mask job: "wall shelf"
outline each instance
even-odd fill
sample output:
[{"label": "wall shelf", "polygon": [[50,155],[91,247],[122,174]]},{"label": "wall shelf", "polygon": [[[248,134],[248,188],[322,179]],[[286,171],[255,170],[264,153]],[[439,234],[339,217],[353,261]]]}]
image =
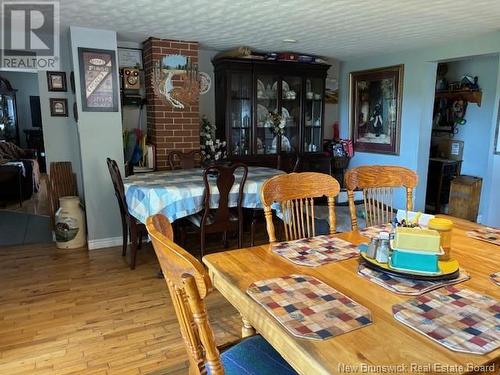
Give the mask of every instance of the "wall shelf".
[{"label": "wall shelf", "polygon": [[435,95],[436,98],[461,99],[465,100],[469,103],[476,103],[480,108],[482,99],[482,91],[462,90],[459,91],[437,91]]}]

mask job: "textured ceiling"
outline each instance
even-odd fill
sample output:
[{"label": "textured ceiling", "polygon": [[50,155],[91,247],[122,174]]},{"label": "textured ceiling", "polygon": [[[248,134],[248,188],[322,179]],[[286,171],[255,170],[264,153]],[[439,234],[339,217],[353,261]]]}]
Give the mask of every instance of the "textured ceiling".
[{"label": "textured ceiling", "polygon": [[[488,32],[500,29],[500,0],[300,0],[132,0],[128,1],[94,0],[61,0],[61,23],[66,26],[70,25],[110,29],[118,32],[119,39],[141,42],[150,36],[165,38],[199,41],[203,47],[220,50],[243,45],[262,50],[292,50],[343,59],[382,52],[404,50]],[[297,44],[288,44],[281,41],[287,38],[297,39]]]}]

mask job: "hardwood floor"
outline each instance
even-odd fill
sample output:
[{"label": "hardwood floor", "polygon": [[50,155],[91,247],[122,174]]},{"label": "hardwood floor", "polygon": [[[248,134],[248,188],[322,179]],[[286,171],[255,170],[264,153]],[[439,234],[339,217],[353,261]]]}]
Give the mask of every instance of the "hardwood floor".
[{"label": "hardwood floor", "polygon": [[[187,374],[186,362],[187,358],[177,322],[164,280],[157,278],[158,265],[152,247],[148,244],[139,252],[136,271],[131,271],[119,248],[90,251],[56,249],[53,244],[0,248],[0,281],[0,374],[170,374],[174,375]],[[237,312],[215,291],[208,297],[208,309],[219,344],[239,339],[241,325]]]},{"label": "hardwood floor", "polygon": [[19,202],[15,201],[9,202],[1,208],[11,211],[20,212],[36,215],[50,216],[49,198],[48,191],[48,176],[45,174],[40,174],[40,184],[39,191],[33,194],[31,198],[24,201],[21,207],[19,206]]}]

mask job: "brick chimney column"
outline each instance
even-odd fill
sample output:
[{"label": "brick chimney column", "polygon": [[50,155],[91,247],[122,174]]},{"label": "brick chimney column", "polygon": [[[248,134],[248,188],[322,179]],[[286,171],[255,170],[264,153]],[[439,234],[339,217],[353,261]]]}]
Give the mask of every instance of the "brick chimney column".
[{"label": "brick chimney column", "polygon": [[161,170],[168,168],[168,153],[173,150],[188,151],[200,149],[199,128],[199,103],[198,98],[194,104],[186,105],[184,109],[177,109],[167,104],[161,99],[155,96],[151,82],[154,63],[166,55],[173,55],[177,54],[189,57],[193,64],[198,64],[198,42],[159,39],[151,37],[145,41],[143,45],[146,93],[147,101],[147,129],[149,142],[156,146],[156,167]]}]

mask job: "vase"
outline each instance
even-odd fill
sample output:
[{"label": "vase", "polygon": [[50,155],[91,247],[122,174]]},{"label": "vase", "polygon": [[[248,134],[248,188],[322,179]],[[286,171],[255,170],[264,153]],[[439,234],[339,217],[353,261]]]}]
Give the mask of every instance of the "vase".
[{"label": "vase", "polygon": [[85,216],[78,196],[67,196],[59,198],[60,207],[55,216],[55,225],[56,247],[63,249],[71,249],[84,247],[86,243],[86,231]]}]

